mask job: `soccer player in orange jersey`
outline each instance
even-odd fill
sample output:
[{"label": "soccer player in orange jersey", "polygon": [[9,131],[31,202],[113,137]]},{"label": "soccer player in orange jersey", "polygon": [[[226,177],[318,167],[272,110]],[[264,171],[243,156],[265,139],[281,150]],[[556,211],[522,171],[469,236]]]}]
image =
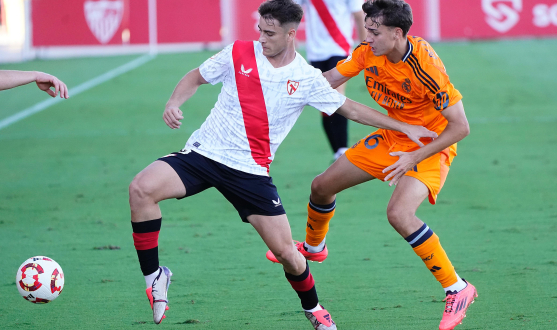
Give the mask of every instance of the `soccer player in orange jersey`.
[{"label": "soccer player in orange jersey", "polygon": [[[450,81],[442,62],[431,46],[423,38],[407,35],[412,23],[412,12],[410,6],[402,0],[378,0],[366,2],[362,7],[366,15],[365,24],[367,38],[350,56],[324,75],[334,88],[357,76],[361,71],[365,71],[365,83],[372,98],[387,111],[389,116],[410,124],[422,125],[440,135],[435,140],[422,140],[425,146],[420,148],[401,133],[390,130],[379,129],[358,142],[324,172],[312,181],[305,242],[296,244],[298,248],[308,260],[323,261],[328,253],[325,244],[325,236],[335,209],[336,194],[346,189],[373,179],[387,181],[396,186],[387,207],[387,217],[390,224],[410,245],[444,289],[446,293],[446,305],[439,329],[452,329],[461,322],[469,305],[477,295],[475,287],[459,277],[440,243],[438,236],[423,221],[416,217],[416,210],[426,197],[434,204],[447,176],[451,163],[456,155],[456,143],[469,134],[469,127],[462,103],[462,96]],[[273,261],[273,255],[269,252],[266,256]]]}]

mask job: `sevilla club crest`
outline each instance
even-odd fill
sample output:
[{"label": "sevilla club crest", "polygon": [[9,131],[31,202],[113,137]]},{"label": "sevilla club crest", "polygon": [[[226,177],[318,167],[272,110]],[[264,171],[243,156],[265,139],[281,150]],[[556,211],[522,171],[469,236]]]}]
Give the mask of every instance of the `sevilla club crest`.
[{"label": "sevilla club crest", "polygon": [[124,12],[124,0],[111,1],[107,0],[94,1],[88,0],[84,2],[84,11],[87,24],[94,35],[100,43],[105,44],[111,40],[121,24]]},{"label": "sevilla club crest", "polygon": [[291,95],[297,90],[299,86],[299,82],[294,81],[290,80],[288,80],[287,85],[287,90],[289,94],[290,95]]}]

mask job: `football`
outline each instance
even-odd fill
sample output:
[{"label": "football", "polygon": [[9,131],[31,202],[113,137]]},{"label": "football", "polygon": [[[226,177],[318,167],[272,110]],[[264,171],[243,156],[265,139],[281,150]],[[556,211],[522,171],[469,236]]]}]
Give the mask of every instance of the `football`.
[{"label": "football", "polygon": [[16,285],[20,294],[27,300],[34,303],[48,303],[58,297],[62,291],[64,284],[64,275],[62,269],[59,264],[52,259],[44,256],[36,256],[26,260],[18,269],[16,277]]}]

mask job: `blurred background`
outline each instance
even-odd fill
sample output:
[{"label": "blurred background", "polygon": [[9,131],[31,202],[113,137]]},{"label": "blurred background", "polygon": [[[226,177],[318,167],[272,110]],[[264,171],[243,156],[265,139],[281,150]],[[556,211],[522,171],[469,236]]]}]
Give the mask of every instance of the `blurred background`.
[{"label": "blurred background", "polygon": [[[257,9],[261,0],[208,0],[204,1],[174,0],[0,0],[0,63],[27,60],[81,56],[126,54],[148,52],[172,52],[219,48],[238,39],[247,40],[257,38]],[[408,0],[413,10],[414,22],[409,34],[420,36],[431,42],[441,41],[557,36],[557,2],[553,0],[476,0],[472,1]],[[298,38],[304,42],[303,24]]]}]

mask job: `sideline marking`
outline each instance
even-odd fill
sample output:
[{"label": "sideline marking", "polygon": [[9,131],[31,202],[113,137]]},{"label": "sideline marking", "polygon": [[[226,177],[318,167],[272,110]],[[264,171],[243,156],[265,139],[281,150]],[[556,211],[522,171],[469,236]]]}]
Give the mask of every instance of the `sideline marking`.
[{"label": "sideline marking", "polygon": [[[155,58],[155,55],[147,54],[109,71],[97,77],[83,83],[69,90],[70,97],[74,97],[79,94],[116,77],[134,69],[142,65]],[[40,112],[66,99],[59,98],[59,94],[57,97],[47,99],[4,119],[0,120],[0,130],[28,117],[36,113]]]}]

